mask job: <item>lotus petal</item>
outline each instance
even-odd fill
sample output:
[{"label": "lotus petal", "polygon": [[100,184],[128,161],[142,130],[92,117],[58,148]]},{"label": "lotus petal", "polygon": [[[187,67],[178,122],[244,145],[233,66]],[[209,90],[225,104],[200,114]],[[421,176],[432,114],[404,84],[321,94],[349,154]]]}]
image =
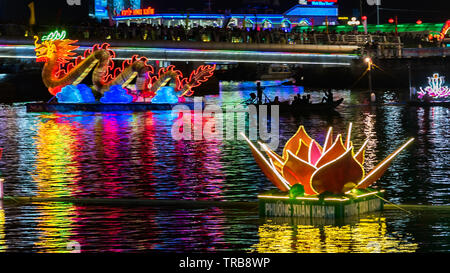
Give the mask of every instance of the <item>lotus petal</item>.
[{"label": "lotus petal", "polygon": [[247,142],[250,147],[251,151],[256,162],[268,179],[279,189],[284,192],[289,191],[290,187],[289,183],[279,174],[275,167],[273,163],[269,162],[265,159],[263,155],[244,134],[241,134]]},{"label": "lotus petal", "polygon": [[323,153],[324,153],[329,149],[332,147],[333,143],[333,129],[331,126],[328,131],[327,136],[326,136],[323,148]]},{"label": "lotus petal", "polygon": [[287,158],[287,151],[289,150],[295,154],[299,149],[300,144],[302,140],[309,146],[312,140],[312,139],[306,132],[303,126],[300,126],[298,130],[294,136],[286,142],[283,152],[283,158]]},{"label": "lotus petal", "polygon": [[334,143],[328,151],[322,155],[320,159],[317,161],[316,166],[318,168],[334,160],[339,157],[346,152],[347,149],[345,147],[342,141],[342,136],[338,135],[335,142]]},{"label": "lotus petal", "polygon": [[296,156],[305,161],[309,162],[309,151],[310,149],[308,144],[307,144],[302,140],[301,140],[297,151],[292,151]]},{"label": "lotus petal", "polygon": [[317,193],[311,188],[310,184],[310,180],[312,175],[316,170],[314,166],[303,160],[294,155],[292,152],[288,151],[287,159],[283,167],[283,171],[282,172],[283,176],[290,184],[292,186],[296,184],[300,184],[304,186],[306,195],[313,195]]},{"label": "lotus petal", "polygon": [[351,139],[352,123],[349,123],[348,131],[346,139],[346,144],[345,142],[346,149],[349,149],[352,145],[351,140],[349,139]]},{"label": "lotus petal", "polygon": [[273,161],[274,165],[277,169],[277,170],[281,171],[284,163],[285,161],[283,158],[273,151],[266,145],[262,143],[258,142],[258,143],[264,150],[269,158]]},{"label": "lotus petal", "polygon": [[361,165],[363,165],[365,160],[365,152],[367,147],[368,141],[367,139],[359,150],[354,157]]},{"label": "lotus petal", "polygon": [[313,140],[310,145],[309,150],[308,162],[312,164],[313,165],[315,165],[320,158],[322,154],[322,149],[319,144],[315,141]]},{"label": "lotus petal", "polygon": [[404,149],[411,143],[415,140],[412,138],[382,161],[371,171],[367,174],[365,178],[358,184],[356,188],[360,189],[364,189],[370,186],[378,180],[384,173],[388,168],[390,164],[400,152]]},{"label": "lotus petal", "polygon": [[364,176],[364,169],[353,157],[353,146],[345,152],[345,153],[335,160],[332,161],[315,171],[311,178],[311,186],[317,193],[330,192],[335,194],[339,194],[347,191],[347,185],[353,183],[353,188]]}]

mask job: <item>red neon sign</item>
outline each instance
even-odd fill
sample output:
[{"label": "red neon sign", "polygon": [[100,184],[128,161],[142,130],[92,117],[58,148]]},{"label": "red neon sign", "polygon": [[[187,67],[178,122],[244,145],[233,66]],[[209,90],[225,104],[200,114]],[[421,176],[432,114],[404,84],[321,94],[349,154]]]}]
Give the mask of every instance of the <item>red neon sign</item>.
[{"label": "red neon sign", "polygon": [[149,7],[145,9],[135,9],[133,10],[129,8],[126,10],[122,10],[120,16],[138,16],[147,15],[151,15],[155,14],[155,12],[154,8]]}]

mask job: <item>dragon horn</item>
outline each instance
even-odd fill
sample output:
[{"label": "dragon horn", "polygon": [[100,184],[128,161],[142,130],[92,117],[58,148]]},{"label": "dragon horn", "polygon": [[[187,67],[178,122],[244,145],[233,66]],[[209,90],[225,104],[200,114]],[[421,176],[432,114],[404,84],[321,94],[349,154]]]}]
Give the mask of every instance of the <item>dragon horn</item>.
[{"label": "dragon horn", "polygon": [[38,40],[39,42],[39,37],[35,35],[34,38],[35,42],[34,40],[34,43],[36,47],[39,46]]}]

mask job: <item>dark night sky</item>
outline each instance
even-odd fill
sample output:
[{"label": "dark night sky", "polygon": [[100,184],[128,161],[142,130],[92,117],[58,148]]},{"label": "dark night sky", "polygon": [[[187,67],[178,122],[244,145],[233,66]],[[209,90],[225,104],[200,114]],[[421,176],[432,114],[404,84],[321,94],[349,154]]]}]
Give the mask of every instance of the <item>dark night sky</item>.
[{"label": "dark night sky", "polygon": [[[450,18],[450,0],[444,0],[413,1],[409,0],[382,0],[381,22],[386,23],[388,19],[398,14],[400,24],[401,22],[414,22],[420,19],[425,22],[443,22]],[[207,7],[207,3],[210,1],[213,10],[217,12],[226,9],[232,9],[233,12],[245,12],[246,7],[254,6],[265,7],[267,3],[281,13],[298,3],[298,0],[188,0],[142,0],[143,6],[152,6],[158,11],[166,11],[170,8],[174,8],[180,11],[185,11],[189,8],[193,8],[200,11]],[[0,22],[15,22],[19,21],[26,22],[28,17],[29,12],[26,5],[32,0],[0,0]],[[368,6],[365,0],[339,0],[340,11],[340,15],[345,16],[354,16],[354,10],[359,11],[361,1],[363,5],[364,14],[369,17],[369,23],[376,23],[376,12],[374,7]],[[40,10],[52,15],[62,17],[69,15],[74,15],[74,13],[64,14],[58,13],[58,6],[66,6],[66,0],[34,0],[35,3],[40,6]],[[86,5],[89,0],[80,0]],[[78,16],[78,20],[84,20],[83,16]],[[47,14],[45,17],[54,17]],[[277,1],[280,4],[274,6]]]}]

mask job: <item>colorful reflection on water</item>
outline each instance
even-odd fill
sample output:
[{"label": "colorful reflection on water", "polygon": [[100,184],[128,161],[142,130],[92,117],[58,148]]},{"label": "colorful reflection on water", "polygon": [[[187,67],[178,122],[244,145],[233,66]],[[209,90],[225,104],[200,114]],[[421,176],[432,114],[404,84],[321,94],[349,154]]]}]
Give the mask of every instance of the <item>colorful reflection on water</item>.
[{"label": "colorful reflection on water", "polygon": [[72,245],[79,244],[81,252],[143,252],[147,251],[168,252],[205,252],[242,251],[252,253],[333,253],[350,252],[375,253],[447,251],[450,247],[448,240],[450,224],[448,212],[430,213],[415,213],[411,216],[399,211],[388,211],[342,222],[325,222],[321,220],[309,221],[298,219],[274,218],[260,219],[256,213],[238,209],[222,209],[213,207],[205,209],[162,209],[147,207],[107,207],[70,205],[59,203],[47,203],[22,206],[9,206],[4,209],[5,219],[0,228],[4,230],[4,237],[2,241],[2,251],[22,251],[68,253],[73,251]]},{"label": "colorful reflection on water", "polygon": [[3,207],[3,203],[0,199],[0,252],[5,252],[7,249],[7,245],[5,239],[5,212]]},{"label": "colorful reflection on water", "polygon": [[[178,117],[169,112],[37,114],[26,113],[24,107],[3,105],[0,109],[0,147],[5,148],[0,166],[1,175],[5,180],[5,194],[13,196],[131,198],[238,201],[256,201],[257,194],[272,187],[256,165],[245,143],[239,140],[206,140],[176,141],[171,136],[172,125]],[[449,223],[441,217],[417,218],[388,214],[384,214],[349,224],[291,223],[272,219],[260,220],[254,211],[232,212],[215,208],[198,210],[161,210],[142,208],[86,207],[59,203],[0,207],[0,251],[15,251],[70,252],[66,245],[71,242],[79,243],[83,251],[141,251],[151,249],[162,251],[214,251],[237,250],[264,252],[370,252],[374,249],[383,252],[441,250],[450,250],[450,245],[436,244],[436,239],[448,238]],[[336,131],[344,132],[349,121],[353,122],[354,141],[357,148],[369,138],[365,166],[366,170],[371,169],[409,137],[416,137],[416,142],[398,158],[377,185],[385,189],[389,200],[396,203],[450,205],[450,190],[448,176],[449,146],[449,109],[441,107],[427,108],[409,108],[405,106],[360,106],[366,94],[347,91],[336,91],[335,98],[345,98],[345,105],[333,114],[312,114],[295,117],[288,115],[280,117],[280,148],[302,123],[318,142],[324,142],[326,129],[332,125]],[[253,91],[254,83],[224,83],[220,95],[207,97],[208,101],[233,106],[245,99]],[[292,98],[299,90],[267,83],[265,93],[270,97],[278,95],[281,100]],[[314,101],[320,100],[323,92],[311,92]],[[386,93],[381,97],[387,101],[399,96]]]},{"label": "colorful reflection on water", "polygon": [[258,234],[260,239],[258,244],[253,246],[255,251],[265,253],[376,253],[405,252],[414,252],[418,250],[418,245],[410,235],[404,236],[388,232],[385,218],[379,215],[355,220],[355,223],[344,225],[335,225],[333,222],[326,225],[322,223],[322,219],[311,221],[303,219],[293,219],[279,218],[267,219],[265,224],[259,226]]}]

